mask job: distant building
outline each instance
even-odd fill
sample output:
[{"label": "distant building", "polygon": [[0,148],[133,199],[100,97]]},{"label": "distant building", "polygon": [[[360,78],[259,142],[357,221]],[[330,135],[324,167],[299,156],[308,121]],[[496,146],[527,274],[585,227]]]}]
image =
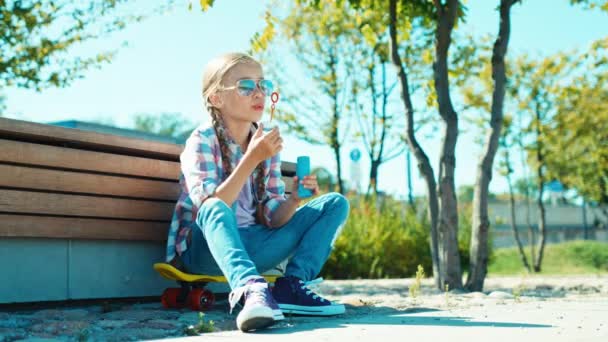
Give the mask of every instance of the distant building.
[{"label": "distant building", "polygon": [[185,138],[175,138],[147,132],[130,129],[116,127],[97,123],[93,123],[75,120],[67,120],[65,121],[51,122],[47,124],[58,126],[102,133],[142,139],[183,145],[185,141]]}]

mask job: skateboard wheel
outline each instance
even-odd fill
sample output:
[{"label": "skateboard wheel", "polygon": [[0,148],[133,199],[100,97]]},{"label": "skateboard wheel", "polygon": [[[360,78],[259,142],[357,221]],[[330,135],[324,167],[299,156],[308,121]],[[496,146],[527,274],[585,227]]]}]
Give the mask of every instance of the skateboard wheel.
[{"label": "skateboard wheel", "polygon": [[199,311],[206,311],[210,309],[213,305],[215,301],[215,296],[211,291],[204,289],[196,288],[191,291],[189,297],[189,303],[192,310]]},{"label": "skateboard wheel", "polygon": [[176,308],[184,305],[179,303],[178,302],[178,298],[180,294],[181,290],[181,288],[168,288],[166,289],[165,289],[161,297],[161,304],[162,304],[164,308]]}]

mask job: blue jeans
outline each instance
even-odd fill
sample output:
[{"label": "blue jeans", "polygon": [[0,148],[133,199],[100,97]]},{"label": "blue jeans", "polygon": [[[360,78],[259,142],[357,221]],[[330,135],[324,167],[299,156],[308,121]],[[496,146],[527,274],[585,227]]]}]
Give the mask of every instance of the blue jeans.
[{"label": "blue jeans", "polygon": [[298,208],[290,220],[280,228],[271,228],[261,225],[255,225],[245,228],[238,229],[235,214],[225,202],[216,198],[208,198],[199,209],[188,248],[181,256],[185,267],[188,272],[197,274],[216,275],[224,274],[233,290],[242,286],[250,279],[273,268],[290,256],[285,272],[285,276],[294,276],[306,281],[311,280],[317,276],[330,253],[334,242],[345,223],[349,212],[349,203],[345,197],[337,193],[330,193],[318,197]]}]

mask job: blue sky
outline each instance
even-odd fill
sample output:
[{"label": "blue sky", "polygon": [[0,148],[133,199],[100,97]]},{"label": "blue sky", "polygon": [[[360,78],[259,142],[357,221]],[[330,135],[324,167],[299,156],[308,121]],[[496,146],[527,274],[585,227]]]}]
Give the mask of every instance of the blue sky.
[{"label": "blue sky", "polygon": [[[125,41],[129,44],[121,49],[112,63],[86,73],[84,78],[63,89],[47,89],[39,93],[29,90],[9,88],[5,90],[8,117],[37,122],[47,122],[72,119],[85,120],[110,120],[120,126],[128,127],[132,124],[131,117],[137,113],[178,112],[193,121],[206,120],[201,109],[200,99],[201,75],[204,65],[210,58],[227,51],[243,51],[248,49],[250,36],[263,26],[264,2],[239,0],[222,0],[206,13],[187,10],[187,2],[168,13],[131,26],[125,30],[104,39],[87,44],[73,52],[78,53],[117,48]],[[585,48],[591,41],[608,35],[608,14],[571,7],[566,0],[523,0],[524,4],[515,6],[513,12],[512,29],[509,56],[524,52],[543,55],[563,50]],[[468,20],[460,29],[480,34],[497,34],[498,13],[494,10],[499,0],[469,0]],[[474,133],[462,132],[458,141],[456,185],[474,184],[479,148],[473,143]],[[287,135],[282,160],[295,161],[298,154],[304,151],[311,156],[312,166],[321,166],[336,170],[329,147],[310,146]],[[404,195],[407,191],[405,175],[405,155],[384,164],[380,169],[379,188],[393,194]],[[432,139],[420,139],[432,161],[436,171],[440,135]],[[348,158],[349,151],[354,148],[364,149],[361,144],[349,143],[343,151],[345,178],[350,179],[351,165]],[[506,182],[495,173],[490,190],[501,192],[506,189]],[[424,183],[414,166],[414,190],[416,194],[424,194]],[[364,154],[360,164],[363,180],[368,173],[369,161]]]}]

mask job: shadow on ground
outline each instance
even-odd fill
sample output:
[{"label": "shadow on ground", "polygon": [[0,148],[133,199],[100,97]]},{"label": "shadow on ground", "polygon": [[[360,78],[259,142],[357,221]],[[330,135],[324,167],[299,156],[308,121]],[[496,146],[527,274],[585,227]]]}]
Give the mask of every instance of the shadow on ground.
[{"label": "shadow on ground", "polygon": [[383,306],[370,308],[354,307],[349,306],[345,315],[333,317],[317,317],[287,316],[286,319],[272,328],[256,334],[288,334],[315,329],[338,328],[344,328],[354,325],[408,325],[431,326],[470,327],[491,327],[514,328],[551,328],[552,325],[515,322],[479,321],[473,320],[469,317],[452,316],[444,315],[419,315],[425,313],[447,313],[449,312],[433,308],[411,308],[400,310]]}]

